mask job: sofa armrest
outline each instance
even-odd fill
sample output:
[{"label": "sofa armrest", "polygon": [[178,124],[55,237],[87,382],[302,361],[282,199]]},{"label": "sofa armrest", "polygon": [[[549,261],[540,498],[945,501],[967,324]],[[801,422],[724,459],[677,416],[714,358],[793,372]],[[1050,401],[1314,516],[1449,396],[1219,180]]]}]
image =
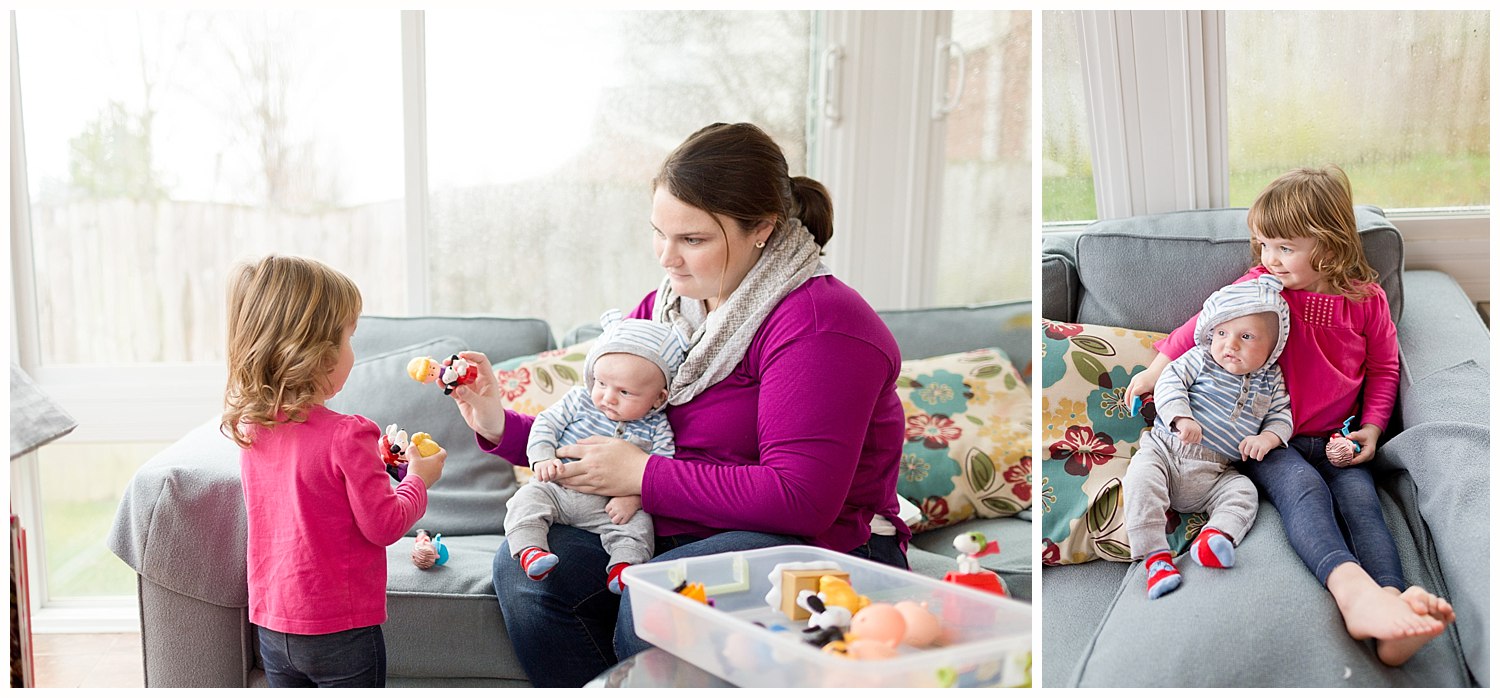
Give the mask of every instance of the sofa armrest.
[{"label": "sofa armrest", "polygon": [[1397,326],[1401,352],[1399,400],[1401,427],[1406,429],[1432,422],[1457,422],[1488,426],[1489,332],[1473,304],[1451,276],[1438,271],[1409,271],[1404,275],[1407,311]]},{"label": "sofa armrest", "polygon": [[1490,529],[1490,445],[1488,425],[1431,422],[1406,428],[1381,447],[1373,463],[1378,470],[1406,470],[1416,488],[1416,508],[1420,515],[1420,525],[1411,525],[1425,564],[1437,580],[1433,591],[1451,600],[1457,616],[1453,629],[1465,661],[1476,683],[1489,686],[1490,539],[1487,533]]},{"label": "sofa armrest", "polygon": [[220,433],[216,422],[198,427],[140,467],[127,487],[106,541],[109,548],[144,579],[182,595],[223,607],[246,608],[248,601],[246,574],[246,515],[240,479],[240,448]]}]

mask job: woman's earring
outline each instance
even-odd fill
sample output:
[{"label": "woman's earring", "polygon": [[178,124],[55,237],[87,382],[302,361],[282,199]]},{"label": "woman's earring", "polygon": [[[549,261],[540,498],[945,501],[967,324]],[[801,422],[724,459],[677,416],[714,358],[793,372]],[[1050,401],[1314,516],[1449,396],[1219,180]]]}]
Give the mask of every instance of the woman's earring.
[{"label": "woman's earring", "polygon": [[755,243],[755,247],[758,249],[764,248],[766,244],[766,242],[762,240]]}]

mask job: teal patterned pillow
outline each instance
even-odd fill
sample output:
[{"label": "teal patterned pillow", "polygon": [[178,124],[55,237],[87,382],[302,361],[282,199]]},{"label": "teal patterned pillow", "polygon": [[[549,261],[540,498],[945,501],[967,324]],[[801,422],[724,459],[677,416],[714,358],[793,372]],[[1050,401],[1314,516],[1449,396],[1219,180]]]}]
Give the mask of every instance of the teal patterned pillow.
[{"label": "teal patterned pillow", "polygon": [[994,518],[1013,515],[1030,507],[1032,486],[1030,390],[1008,358],[998,349],[990,348],[970,352],[903,362],[897,387],[907,419],[897,492],[920,506],[923,520],[912,527],[915,532],[931,530],[977,517]]},{"label": "teal patterned pillow", "polygon": [[[1043,563],[1047,565],[1075,564],[1101,558],[1127,562],[1131,560],[1120,487],[1128,464],[1156,413],[1148,399],[1140,415],[1131,416],[1123,396],[1132,376],[1146,368],[1156,354],[1152,344],[1166,335],[1104,326],[1057,323],[1043,319],[1042,373],[1043,459],[1040,499],[1043,531]],[[1202,514],[1184,516],[1168,511],[1168,543],[1180,554],[1206,521]]]}]

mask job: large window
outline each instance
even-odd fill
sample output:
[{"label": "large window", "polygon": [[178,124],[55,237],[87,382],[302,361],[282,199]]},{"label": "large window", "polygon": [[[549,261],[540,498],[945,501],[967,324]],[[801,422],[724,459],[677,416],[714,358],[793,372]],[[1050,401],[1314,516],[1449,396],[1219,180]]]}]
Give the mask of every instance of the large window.
[{"label": "large window", "polygon": [[1405,11],[1310,12],[1227,12],[1229,186],[1231,206],[1248,206],[1266,183],[1291,168],[1336,163],[1348,170],[1356,201],[1403,209],[1487,205],[1489,201],[1489,133],[1490,95],[1488,12]]},{"label": "large window", "polygon": [[1224,205],[1245,206],[1276,176],[1294,167],[1339,163],[1350,175],[1355,201],[1418,216],[1468,207],[1483,215],[1489,204],[1489,13],[1484,11],[1228,12],[1044,12],[1043,146],[1044,220],[1050,223]]},{"label": "large window", "polygon": [[225,277],[234,261],[275,251],[317,257],[346,272],[360,284],[368,313],[404,313],[400,37],[397,13],[227,12],[22,12],[17,19],[40,354],[43,364],[143,363],[221,360]]},{"label": "large window", "polygon": [[710,123],[748,121],[763,127],[785,151],[793,174],[805,174],[811,14],[804,12],[746,13],[742,12],[534,13],[484,13],[426,12],[429,169],[430,173],[428,288],[434,311],[546,317],[559,334],[580,323],[595,322],[604,308],[632,308],[660,282],[661,272],[651,255],[650,182],[664,156],[691,133]]},{"label": "large window", "polygon": [[952,39],[964,53],[962,83],[955,64],[950,72],[950,94],[963,88],[956,106],[947,115],[941,225],[936,233],[938,250],[933,298],[937,306],[1025,298],[1030,295],[1031,257],[1028,243],[1031,224],[1031,11],[957,11],[952,19]]},{"label": "large window", "polygon": [[1041,167],[1043,194],[1043,221],[1078,221],[1096,219],[1094,176],[1077,23],[1072,11],[1045,11],[1041,13],[1043,50],[1042,92],[1044,123]]},{"label": "large window", "polygon": [[[892,243],[914,238],[877,202],[835,198],[840,241],[864,247],[829,263],[866,296],[894,283],[932,291],[880,307],[1022,299],[1029,289],[1029,12],[983,12],[354,12],[34,11],[15,13],[20,150],[11,169],[28,186],[29,200],[13,233],[13,248],[31,251],[12,260],[20,362],[80,422],[76,432],[20,462],[11,479],[39,547],[49,599],[132,594],[133,575],[101,545],[124,484],[141,462],[215,414],[221,401],[225,280],[232,263],[272,252],[316,256],[350,275],[361,288],[367,314],[478,314],[542,317],[558,335],[612,307],[633,307],[661,278],[649,244],[650,179],[667,152],[698,128],[717,121],[755,121],[784,148],[793,174],[811,174],[836,191],[859,191],[866,176],[915,178],[909,224],[941,208],[942,231],[914,228],[941,254],[892,276],[880,265]],[[870,66],[930,66],[947,33],[964,51],[967,89],[944,121],[915,90],[891,90]],[[933,167],[890,167],[876,147],[917,131],[934,133]],[[859,95],[886,89],[874,102],[847,102],[837,129],[816,100],[823,76]],[[849,156],[816,164],[818,147]],[[858,41],[860,26],[879,40]]]}]

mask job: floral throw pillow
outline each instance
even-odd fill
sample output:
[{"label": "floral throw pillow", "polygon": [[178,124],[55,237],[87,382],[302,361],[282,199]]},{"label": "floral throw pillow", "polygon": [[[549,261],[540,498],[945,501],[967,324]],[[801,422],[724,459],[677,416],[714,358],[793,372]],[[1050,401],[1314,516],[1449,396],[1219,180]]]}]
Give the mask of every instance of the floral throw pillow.
[{"label": "floral throw pillow", "polygon": [[[509,359],[494,366],[504,407],[533,417],[558,401],[572,388],[583,383],[585,359],[595,339],[568,347]],[[532,473],[529,467],[518,465],[514,469],[517,482],[524,483],[530,480]]]},{"label": "floral throw pillow", "polygon": [[914,532],[936,529],[976,517],[991,518],[1011,516],[1030,507],[1032,492],[1031,436],[1032,432],[1030,390],[1008,358],[997,349],[989,348],[958,354],[903,362],[897,385],[906,420],[898,493],[917,504],[922,512],[922,521],[912,527]]},{"label": "floral throw pillow", "polygon": [[[1166,335],[1106,326],[1060,323],[1043,320],[1042,372],[1043,462],[1039,499],[1043,526],[1043,564],[1048,565],[1074,564],[1101,558],[1126,562],[1131,561],[1130,544],[1126,532],[1121,487],[1129,460],[1138,448],[1141,436],[1155,418],[1155,408],[1148,397],[1139,415],[1132,416],[1123,396],[1131,378],[1148,366],[1156,354],[1152,344]],[[1169,510],[1167,524],[1169,544],[1180,554],[1206,521],[1200,513],[1182,517]]]},{"label": "floral throw pillow", "polygon": [[505,408],[532,416],[536,415],[562,398],[571,388],[582,384],[585,360],[595,340],[590,340],[573,346],[509,359],[494,366]]}]

